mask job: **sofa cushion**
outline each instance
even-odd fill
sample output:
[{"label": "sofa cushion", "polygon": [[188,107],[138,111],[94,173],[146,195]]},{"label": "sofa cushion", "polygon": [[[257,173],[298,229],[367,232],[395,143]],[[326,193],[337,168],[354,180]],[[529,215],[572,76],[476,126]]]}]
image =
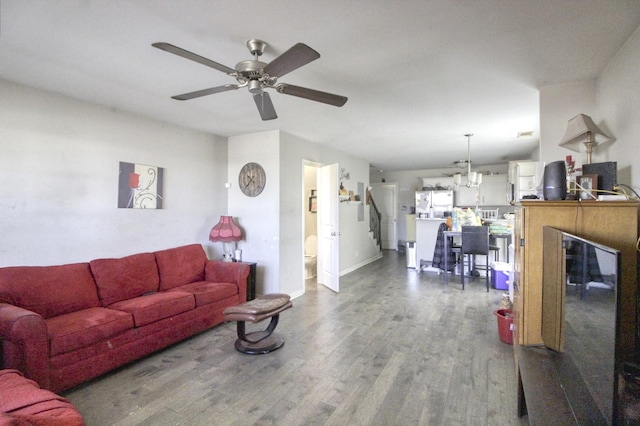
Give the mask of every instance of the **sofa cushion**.
[{"label": "sofa cushion", "polygon": [[182,285],[204,280],[204,272],[207,259],[206,254],[199,243],[155,252],[160,278],[160,290],[167,290]]},{"label": "sofa cushion", "polygon": [[24,377],[15,369],[0,370],[0,425],[37,425],[41,426],[50,425],[63,425],[68,426],[85,425],[84,420],[76,408],[66,399],[48,390],[40,389],[37,383]]},{"label": "sofa cushion", "polygon": [[100,306],[94,280],[87,262],[54,266],[24,266],[0,268],[0,302],[4,302],[30,310],[39,314],[44,318],[48,318],[83,309]]},{"label": "sofa cushion", "polygon": [[192,283],[180,286],[170,290],[170,292],[177,291],[187,292],[193,294],[195,297],[196,306],[199,307],[203,305],[214,303],[238,294],[238,289],[237,285],[230,283],[215,283],[204,281],[200,281],[198,282]]},{"label": "sofa cushion", "polygon": [[195,308],[195,302],[193,294],[182,292],[175,291],[171,292],[161,292],[118,302],[109,306],[110,309],[114,309],[129,313],[133,316],[136,327],[141,327],[159,320],[170,317]]},{"label": "sofa cushion", "polygon": [[146,293],[158,291],[159,277],[154,253],[141,253],[114,259],[97,259],[89,262],[98,288],[98,293],[104,307],[120,301],[140,296]]},{"label": "sofa cushion", "polygon": [[46,320],[50,345],[50,356],[65,353],[103,341],[107,340],[111,337],[134,327],[133,319],[131,315],[125,312],[99,307],[81,310],[52,318]]}]

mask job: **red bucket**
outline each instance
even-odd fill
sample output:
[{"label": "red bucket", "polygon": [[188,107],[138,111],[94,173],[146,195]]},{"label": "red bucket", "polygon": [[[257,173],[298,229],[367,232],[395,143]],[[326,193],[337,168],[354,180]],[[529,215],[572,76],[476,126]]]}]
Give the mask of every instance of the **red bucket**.
[{"label": "red bucket", "polygon": [[506,309],[501,309],[494,311],[494,315],[496,315],[498,324],[498,329],[500,340],[504,343],[509,344],[513,344],[513,334],[512,330],[513,326],[513,311]]}]

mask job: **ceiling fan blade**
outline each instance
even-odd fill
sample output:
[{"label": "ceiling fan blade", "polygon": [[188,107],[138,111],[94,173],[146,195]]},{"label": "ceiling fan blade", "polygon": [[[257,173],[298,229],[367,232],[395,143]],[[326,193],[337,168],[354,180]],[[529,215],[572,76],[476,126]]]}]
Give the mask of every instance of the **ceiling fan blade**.
[{"label": "ceiling fan blade", "polygon": [[228,74],[234,74],[235,70],[226,66],[183,49],[168,43],[162,42],[152,43],[152,46],[157,48],[174,54],[199,63],[204,65],[215,69]]},{"label": "ceiling fan blade", "polygon": [[320,57],[319,53],[303,43],[297,43],[289,49],[265,66],[264,71],[267,74],[272,77],[280,77]]},{"label": "ceiling fan blade", "polygon": [[187,93],[179,95],[173,96],[172,99],[181,100],[181,101],[188,100],[217,93],[225,92],[226,91],[238,89],[238,85],[232,84],[227,84],[227,85],[210,88]]},{"label": "ceiling fan blade", "polygon": [[278,92],[289,95],[303,98],[339,107],[343,106],[347,102],[348,98],[343,96],[338,95],[293,85],[285,84],[278,84],[276,88]]},{"label": "ceiling fan blade", "polygon": [[263,121],[270,120],[278,118],[273,105],[273,104],[268,93],[262,92],[263,93],[254,94],[253,97],[261,117]]}]

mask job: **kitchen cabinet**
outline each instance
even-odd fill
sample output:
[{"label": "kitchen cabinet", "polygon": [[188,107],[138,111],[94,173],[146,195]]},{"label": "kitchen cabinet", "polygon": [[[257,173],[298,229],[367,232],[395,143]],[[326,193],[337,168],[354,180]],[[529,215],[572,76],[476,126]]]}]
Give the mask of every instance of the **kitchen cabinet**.
[{"label": "kitchen cabinet", "polygon": [[463,185],[455,189],[455,199],[454,199],[456,207],[471,207],[475,208],[476,205],[479,205],[479,191],[478,187],[467,187]]},{"label": "kitchen cabinet", "polygon": [[505,206],[509,204],[508,199],[509,195],[508,186],[508,178],[506,174],[504,175],[483,175],[480,187],[471,187],[461,186],[456,189],[456,193],[455,202],[456,206],[465,207],[486,206]]},{"label": "kitchen cabinet", "polygon": [[[636,299],[637,267],[636,240],[638,233],[638,201],[559,201],[523,200],[516,210],[515,229],[514,299],[514,337],[519,345],[541,345],[542,303],[543,226],[550,226],[583,238],[620,250],[622,257],[621,271],[625,297]],[[620,318],[625,318],[621,327],[622,333],[629,338],[635,338],[636,313],[634,309],[624,308]]]},{"label": "kitchen cabinet", "polygon": [[421,178],[422,182],[422,188],[435,189],[453,189],[454,185],[453,177],[446,176],[437,177]]},{"label": "kitchen cabinet", "polygon": [[483,175],[482,179],[482,183],[479,188],[479,206],[503,206],[509,204],[508,177],[505,173],[504,175]]}]

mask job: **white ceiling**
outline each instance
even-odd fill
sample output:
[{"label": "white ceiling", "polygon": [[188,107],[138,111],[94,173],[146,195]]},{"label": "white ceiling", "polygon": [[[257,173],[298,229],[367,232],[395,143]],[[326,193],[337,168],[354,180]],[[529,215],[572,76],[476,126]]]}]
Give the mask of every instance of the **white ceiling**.
[{"label": "white ceiling", "polygon": [[[496,164],[529,157],[539,141],[539,86],[596,78],[640,23],[640,0],[275,0],[265,1],[193,0],[0,0],[0,78],[224,136],[279,129],[308,140],[336,147],[388,171],[445,167],[468,156],[466,133],[472,133],[471,146],[473,165]],[[270,92],[279,119],[263,122],[249,93],[242,89],[182,102],[169,99],[173,95],[235,82],[231,76],[151,47],[151,43],[165,41],[233,68],[238,61],[252,59],[244,43],[252,37],[270,43],[261,60],[267,63],[299,41],[320,52],[321,58],[279,79],[283,82],[348,96],[348,103],[341,108]],[[517,138],[517,133],[534,130],[534,137]]]}]

